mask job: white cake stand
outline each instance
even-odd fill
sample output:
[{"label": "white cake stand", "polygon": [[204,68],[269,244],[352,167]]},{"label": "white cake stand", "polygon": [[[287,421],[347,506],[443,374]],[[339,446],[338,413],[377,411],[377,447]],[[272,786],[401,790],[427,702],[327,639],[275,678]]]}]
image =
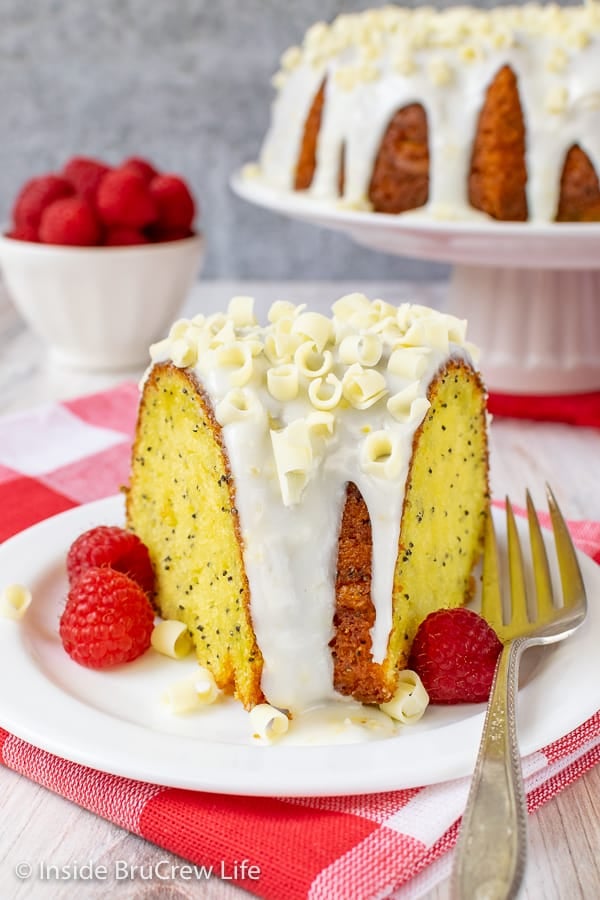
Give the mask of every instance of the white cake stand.
[{"label": "white cake stand", "polygon": [[454,314],[469,321],[469,337],[482,349],[482,370],[488,388],[497,392],[542,394],[587,392],[600,389],[600,224],[562,224],[498,223],[482,219],[468,222],[427,220],[418,213],[395,215],[342,210],[302,194],[274,190],[256,178],[248,179],[237,173],[230,182],[234,191],[248,201],[290,217],[342,232],[358,243],[386,253],[453,264],[448,309]]}]

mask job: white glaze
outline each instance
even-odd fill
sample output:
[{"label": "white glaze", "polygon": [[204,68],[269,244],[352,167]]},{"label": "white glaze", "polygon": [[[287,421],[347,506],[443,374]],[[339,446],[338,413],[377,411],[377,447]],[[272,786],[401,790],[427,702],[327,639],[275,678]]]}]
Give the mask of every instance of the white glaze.
[{"label": "white glaze", "polygon": [[[359,294],[334,304],[332,337],[323,351],[332,355],[332,371],[342,382],[350,366],[340,360],[340,345],[345,338],[363,334],[379,335],[383,351],[374,369],[385,382],[386,394],[367,409],[357,409],[344,400],[330,413],[317,412],[308,397],[308,379],[300,374],[298,396],[286,401],[275,399],[268,391],[267,373],[273,364],[260,348],[285,331],[285,324],[235,326],[232,317],[176,323],[169,338],[152,348],[153,361],[171,360],[182,366],[197,356],[193,370],[221,421],[223,437],[235,486],[235,496],[243,542],[244,563],[249,582],[252,623],[264,661],[262,688],[270,704],[296,712],[337,696],[332,687],[332,663],[329,642],[332,638],[338,537],[347,483],[352,481],[361,492],[370,514],[373,543],[372,597],[377,617],[372,633],[374,660],[384,659],[391,625],[391,598],[405,485],[414,436],[427,410],[427,389],[434,375],[450,357],[471,358],[464,339],[465,323],[424,307],[404,305],[397,310],[381,301],[370,302]],[[301,481],[304,486],[297,496],[287,500],[281,488],[281,460],[274,453],[271,431],[281,434],[293,423],[311,423],[314,416],[327,416],[333,434],[310,432],[310,458]],[[224,404],[240,371],[218,360],[237,357],[222,350],[240,342],[254,346],[252,373],[242,388],[248,409],[239,416]],[[393,457],[376,475],[365,461],[363,452],[367,436],[381,430],[388,434],[394,446]],[[413,399],[405,414],[389,414],[387,400],[410,385]],[[406,354],[408,375],[391,373],[387,363],[393,351],[398,366],[397,354]],[[423,353],[421,377],[414,378],[415,343]],[[293,331],[302,309],[297,307],[285,318]],[[429,333],[431,345],[423,347],[423,333]],[[182,341],[189,351],[181,355]],[[285,351],[292,359],[293,346]],[[409,337],[419,331],[416,342]]]},{"label": "white glaze", "polygon": [[[291,190],[307,112],[321,83],[326,80],[325,100],[317,147],[317,164],[309,194],[349,207],[369,208],[368,189],[375,157],[388,124],[395,112],[410,103],[422,103],[428,120],[430,163],[429,199],[423,213],[437,218],[468,217],[473,213],[467,201],[467,178],[477,121],[488,87],[501,67],[508,64],[516,74],[526,129],[527,200],[530,221],[552,221],[556,215],[561,171],[569,147],[578,143],[600,173],[600,6],[593,1],[581,7],[560,8],[553,4],[504,7],[488,11],[462,7],[436,12],[429,8],[412,10],[392,7],[339,17],[329,27],[321,23],[306,34],[301,53],[295,54],[294,65],[278,74],[279,93],[273,105],[271,124],[260,153],[260,177],[278,189]],[[344,197],[338,197],[338,174],[341,149],[345,146]]]}]

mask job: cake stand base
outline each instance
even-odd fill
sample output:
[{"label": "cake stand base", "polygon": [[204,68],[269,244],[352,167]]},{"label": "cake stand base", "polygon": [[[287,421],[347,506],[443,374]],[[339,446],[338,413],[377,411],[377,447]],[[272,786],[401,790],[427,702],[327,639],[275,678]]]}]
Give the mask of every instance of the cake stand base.
[{"label": "cake stand base", "polygon": [[517,269],[480,266],[456,265],[451,278],[448,307],[455,316],[468,319],[468,336],[482,351],[481,370],[488,389],[498,392],[526,394],[581,393],[600,389],[600,271],[533,269]]}]

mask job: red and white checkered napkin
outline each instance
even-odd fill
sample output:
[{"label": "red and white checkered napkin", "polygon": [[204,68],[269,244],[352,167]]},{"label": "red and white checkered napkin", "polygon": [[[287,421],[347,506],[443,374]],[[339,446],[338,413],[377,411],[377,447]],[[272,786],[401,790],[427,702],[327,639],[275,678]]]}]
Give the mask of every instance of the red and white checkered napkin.
[{"label": "red and white checkered napkin", "polygon": [[[236,862],[245,858],[260,869],[260,878],[239,878],[236,883],[263,898],[398,897],[419,897],[446,875],[468,789],[468,778],[428,787],[362,796],[315,798],[245,798],[172,789],[110,775],[61,759],[30,745],[0,728],[0,760],[7,766],[67,798],[195,864],[227,872],[229,880]],[[138,389],[129,383],[109,392],[45,407],[0,421],[0,539],[4,539],[39,520],[72,507],[115,493],[127,481],[130,443],[135,417]],[[530,812],[536,809],[600,760],[600,716],[599,712],[573,732],[523,761]],[[600,562],[600,523],[573,522],[572,533],[582,549]]]}]

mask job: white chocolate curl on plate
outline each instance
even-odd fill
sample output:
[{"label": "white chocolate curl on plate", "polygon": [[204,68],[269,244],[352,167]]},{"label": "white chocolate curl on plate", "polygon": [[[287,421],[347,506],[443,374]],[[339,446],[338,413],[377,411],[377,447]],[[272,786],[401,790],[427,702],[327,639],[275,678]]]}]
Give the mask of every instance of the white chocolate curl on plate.
[{"label": "white chocolate curl on plate", "polygon": [[0,593],[0,616],[6,618],[16,620],[20,620],[24,615],[31,603],[32,598],[31,591],[23,585],[17,584],[12,584],[4,588]]},{"label": "white chocolate curl on plate", "polygon": [[249,714],[251,722],[253,737],[259,739],[268,743],[272,743],[288,731],[289,724],[289,720],[287,716],[278,709],[266,703],[253,707]]},{"label": "white chocolate curl on plate", "polygon": [[380,709],[401,723],[408,725],[416,723],[423,715],[429,703],[429,696],[423,685],[419,676],[414,671],[406,669],[400,672],[398,686],[393,698],[388,702],[380,704]]},{"label": "white chocolate curl on plate", "polygon": [[175,659],[181,659],[188,655],[193,646],[193,642],[186,625],[182,622],[175,620],[163,620],[155,625],[151,635],[151,645],[157,652]]},{"label": "white chocolate curl on plate", "polygon": [[165,690],[161,698],[172,714],[179,715],[189,713],[211,704],[215,701],[219,693],[216,683],[212,674],[208,669],[198,666],[197,671],[183,679],[176,682]]}]

